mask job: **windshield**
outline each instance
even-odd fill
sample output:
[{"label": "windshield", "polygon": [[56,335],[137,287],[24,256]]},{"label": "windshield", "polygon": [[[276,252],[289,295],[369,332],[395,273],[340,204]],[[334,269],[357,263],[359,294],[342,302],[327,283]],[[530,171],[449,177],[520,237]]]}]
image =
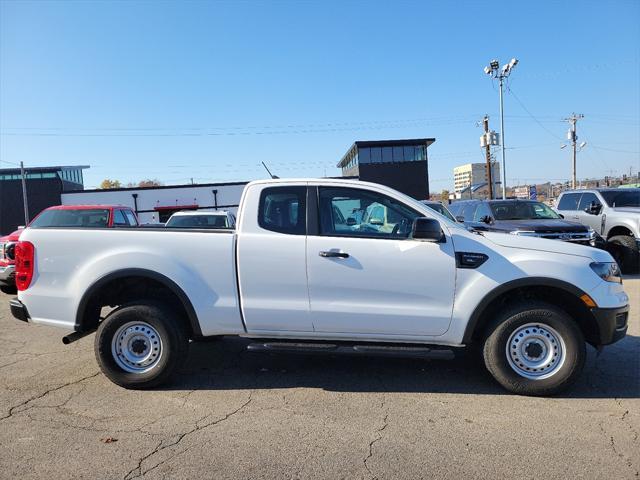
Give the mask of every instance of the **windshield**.
[{"label": "windshield", "polygon": [[558,214],[545,204],[538,202],[528,202],[514,201],[512,202],[494,202],[490,204],[491,209],[495,220],[518,220],[541,219],[557,219],[561,218]]},{"label": "windshield", "polygon": [[635,189],[633,190],[609,191],[602,191],[600,193],[606,202],[610,207],[640,207],[640,189]]},{"label": "windshield", "polygon": [[456,221],[455,219],[451,213],[443,204],[437,203],[427,203],[425,202],[424,204],[450,220],[454,222]]},{"label": "windshield", "polygon": [[227,217],[222,215],[179,215],[175,216],[172,216],[164,226],[172,228],[204,228],[211,229],[220,228],[222,229],[229,228]]},{"label": "windshield", "polygon": [[55,209],[53,210],[45,210],[29,224],[30,228],[76,227],[89,228],[103,228],[108,226],[109,213],[109,209],[84,209],[72,210],[68,209],[60,210]]}]

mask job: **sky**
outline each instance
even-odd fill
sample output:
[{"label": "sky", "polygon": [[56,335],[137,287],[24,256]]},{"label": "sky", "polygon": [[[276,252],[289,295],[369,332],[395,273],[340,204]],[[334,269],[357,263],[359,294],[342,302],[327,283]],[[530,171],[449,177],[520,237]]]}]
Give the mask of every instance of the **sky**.
[{"label": "sky", "polygon": [[278,177],[339,176],[336,164],[354,141],[435,137],[428,153],[431,192],[453,188],[453,166],[485,159],[479,143],[482,115],[489,114],[491,128],[499,131],[498,86],[482,70],[492,58],[504,63],[515,57],[520,61],[509,78],[505,96],[506,169],[508,185],[569,180],[571,173],[570,149],[559,149],[566,140],[568,124],[562,120],[575,112],[586,116],[578,122],[578,141],[588,143],[578,155],[578,178],[637,172],[640,167],[640,1],[538,1],[534,2],[426,1],[419,2],[297,1],[0,1],[0,169],[22,161],[28,166],[87,164],[85,187],[97,187],[105,177],[127,183],[155,177],[166,184],[264,179],[263,160]]}]

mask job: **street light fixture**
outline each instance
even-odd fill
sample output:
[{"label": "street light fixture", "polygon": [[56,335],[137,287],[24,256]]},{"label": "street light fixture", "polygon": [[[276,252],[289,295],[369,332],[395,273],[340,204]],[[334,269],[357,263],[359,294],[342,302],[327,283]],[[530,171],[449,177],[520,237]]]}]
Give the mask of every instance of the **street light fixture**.
[{"label": "street light fixture", "polygon": [[500,67],[498,60],[492,60],[489,65],[484,68],[484,72],[491,77],[499,80],[500,119],[501,127],[501,157],[502,179],[502,198],[506,199],[506,179],[505,156],[504,123],[503,100],[503,87],[504,79],[508,77],[513,69],[518,63],[517,58],[512,58],[509,62]]}]

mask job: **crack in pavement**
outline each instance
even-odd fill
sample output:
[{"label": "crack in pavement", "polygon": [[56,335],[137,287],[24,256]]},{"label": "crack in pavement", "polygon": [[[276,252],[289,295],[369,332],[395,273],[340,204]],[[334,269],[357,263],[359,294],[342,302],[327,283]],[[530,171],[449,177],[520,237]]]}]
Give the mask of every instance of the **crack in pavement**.
[{"label": "crack in pavement", "polygon": [[142,468],[145,461],[157,454],[168,448],[177,446],[186,438],[195,433],[216,425],[220,424],[241,411],[251,403],[253,399],[253,392],[249,392],[249,396],[245,402],[237,408],[221,417],[204,424],[201,423],[212,415],[208,414],[196,421],[192,429],[177,435],[172,436],[175,440],[170,443],[165,443],[167,439],[162,439],[150,453],[139,459],[137,466],[130,470],[123,478],[123,480],[131,480],[145,476],[145,475],[188,449],[182,451],[172,455],[151,467],[143,471]]},{"label": "crack in pavement", "polygon": [[605,429],[602,420],[599,424],[600,429],[605,436],[608,437],[609,442],[608,443],[610,448],[616,456],[620,458],[624,462],[626,466],[634,470],[635,477],[640,477],[640,471],[634,467],[632,460],[623,453],[618,450],[614,436],[608,433]]},{"label": "crack in pavement", "polygon": [[16,410],[27,405],[31,402],[43,398],[49,394],[70,386],[75,385],[91,378],[98,376],[102,372],[98,371],[98,372],[64,384],[59,386],[48,389],[44,392],[38,395],[36,395],[20,403],[9,408],[8,413],[2,417],[0,417],[0,421],[6,420],[11,417],[15,414],[25,410]]},{"label": "crack in pavement", "polygon": [[[374,433],[378,436],[370,442],[368,446],[368,452],[367,456],[363,460],[363,464],[371,478],[373,480],[377,479],[377,476],[373,474],[371,470],[368,465],[368,461],[370,460],[373,455],[373,446],[383,438],[382,432],[388,427],[388,418],[389,414],[387,408],[387,413],[383,416],[382,426]],[[381,404],[380,408],[383,409],[385,405],[384,399]]]}]

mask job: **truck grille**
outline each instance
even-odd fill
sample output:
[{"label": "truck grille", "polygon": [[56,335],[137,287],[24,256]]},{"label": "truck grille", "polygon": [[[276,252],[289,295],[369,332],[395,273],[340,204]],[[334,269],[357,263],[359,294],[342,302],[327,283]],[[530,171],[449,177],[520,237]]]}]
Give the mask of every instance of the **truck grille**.
[{"label": "truck grille", "polygon": [[564,241],[573,242],[588,243],[592,239],[592,235],[588,232],[573,232],[569,233],[559,232],[552,233],[539,233],[534,235],[541,238],[561,240]]}]

